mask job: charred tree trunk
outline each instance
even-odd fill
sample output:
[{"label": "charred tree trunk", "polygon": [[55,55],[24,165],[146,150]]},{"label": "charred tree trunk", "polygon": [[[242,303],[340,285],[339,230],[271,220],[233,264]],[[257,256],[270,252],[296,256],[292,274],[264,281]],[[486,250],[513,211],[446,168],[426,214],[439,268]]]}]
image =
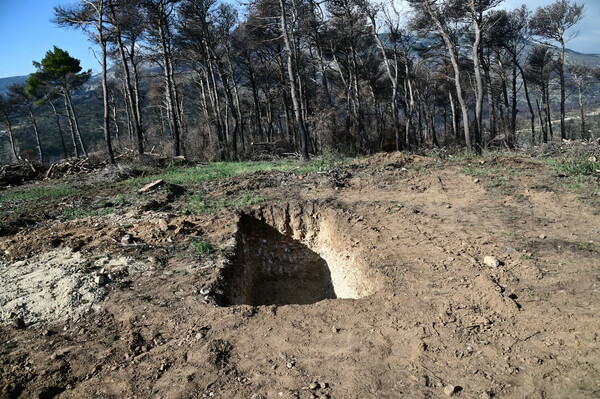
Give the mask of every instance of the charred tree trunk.
[{"label": "charred tree trunk", "polygon": [[[136,140],[138,154],[144,154],[143,139],[143,134],[138,112],[137,112],[134,98],[135,96],[128,60],[125,51],[125,47],[123,42],[121,29],[118,23],[114,22],[115,33],[121,64],[123,70],[125,91],[125,97],[127,105],[131,111],[130,117],[132,117],[131,124]],[[110,1],[110,9],[113,21],[117,20],[114,3]]]},{"label": "charred tree trunk", "polygon": [[9,111],[5,107],[4,102],[0,108],[1,113],[2,111],[2,116],[7,127],[8,131],[8,135],[11,148],[15,160],[19,160],[22,158],[18,154],[14,137],[14,131],[13,133],[12,123],[10,119]]},{"label": "charred tree trunk", "polygon": [[530,114],[531,132],[531,144],[535,144],[535,112],[532,104],[528,87],[527,78],[526,80],[525,74],[518,60],[516,64],[519,71],[521,75],[524,87],[524,90]]},{"label": "charred tree trunk", "polygon": [[296,63],[294,59],[294,52],[292,46],[292,42],[288,28],[286,9],[284,2],[284,0],[279,0],[279,2],[281,13],[280,18],[281,28],[287,55],[287,70],[290,87],[290,91],[295,119],[298,129],[300,137],[301,156],[305,160],[309,160],[308,149],[308,135],[302,113],[300,100],[298,97],[298,82],[296,82],[296,74],[294,70],[294,67]]},{"label": "charred tree trunk", "polygon": [[455,44],[450,37],[444,25],[432,9],[432,6],[429,0],[423,0],[423,4],[427,13],[436,26],[438,31],[442,38],[446,46],[447,50],[454,73],[454,84],[456,89],[456,93],[462,115],[464,136],[466,146],[468,151],[472,151],[473,147],[470,129],[468,108],[464,96],[461,81],[462,71],[459,64],[458,55]]},{"label": "charred tree trunk", "polygon": [[61,146],[62,151],[63,149],[63,154],[65,159],[68,158],[68,154],[64,137],[62,126],[60,119],[60,115],[53,101],[48,101],[53,111],[59,135]]}]

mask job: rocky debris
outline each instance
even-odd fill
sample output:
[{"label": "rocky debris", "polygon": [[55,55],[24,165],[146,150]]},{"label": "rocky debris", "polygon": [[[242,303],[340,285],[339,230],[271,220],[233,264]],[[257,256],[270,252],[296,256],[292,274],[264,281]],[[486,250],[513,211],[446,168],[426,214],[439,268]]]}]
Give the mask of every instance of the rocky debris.
[{"label": "rocky debris", "polygon": [[138,190],[138,194],[143,194],[157,189],[163,185],[164,184],[164,180],[163,179],[159,179],[155,181],[147,184],[143,187]]},{"label": "rocky debris", "polygon": [[132,235],[128,234],[125,234],[121,239],[121,244],[124,245],[132,245],[134,242]]},{"label": "rocky debris", "polygon": [[26,324],[22,317],[15,317],[14,319],[13,317],[12,323],[13,327],[20,330],[26,328]]},{"label": "rocky debris", "polygon": [[208,361],[219,368],[224,368],[228,365],[232,350],[233,350],[233,346],[227,341],[219,339],[209,341],[208,348],[209,354]]},{"label": "rocky debris", "polygon": [[104,286],[110,283],[111,281],[111,280],[108,275],[104,274],[100,274],[96,276],[94,280],[99,286]]},{"label": "rocky debris", "polygon": [[135,356],[147,352],[150,348],[150,346],[143,337],[139,331],[132,331],[128,341],[128,345],[130,352]]},{"label": "rocky debris", "polygon": [[444,387],[443,391],[445,395],[449,396],[453,396],[456,392],[456,387],[453,385],[448,385]]},{"label": "rocky debris", "polygon": [[158,227],[161,231],[165,232],[170,229],[169,228],[168,222],[164,219],[158,219],[157,218],[156,223]]},{"label": "rocky debris", "polygon": [[[347,186],[347,182],[351,176],[345,169],[339,168],[322,168],[316,172],[316,178],[318,186],[329,187],[339,189]],[[303,176],[298,176],[299,178]]]},{"label": "rocky debris", "polygon": [[496,257],[492,256],[485,256],[483,260],[484,264],[492,268],[497,268],[499,265],[500,267],[500,262]]}]

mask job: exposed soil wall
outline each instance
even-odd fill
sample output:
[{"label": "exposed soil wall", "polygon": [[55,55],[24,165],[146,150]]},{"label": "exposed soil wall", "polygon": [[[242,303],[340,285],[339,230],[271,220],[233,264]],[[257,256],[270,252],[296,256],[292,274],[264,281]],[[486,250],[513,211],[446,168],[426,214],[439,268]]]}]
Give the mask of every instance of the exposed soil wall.
[{"label": "exposed soil wall", "polygon": [[260,208],[240,215],[236,236],[235,252],[228,266],[224,267],[221,281],[224,294],[220,297],[219,302],[224,305],[244,304],[255,305],[310,304],[326,299],[345,298],[361,298],[374,292],[378,284],[375,272],[361,254],[361,247],[349,252],[343,233],[343,220],[340,214],[314,202],[298,202]]}]

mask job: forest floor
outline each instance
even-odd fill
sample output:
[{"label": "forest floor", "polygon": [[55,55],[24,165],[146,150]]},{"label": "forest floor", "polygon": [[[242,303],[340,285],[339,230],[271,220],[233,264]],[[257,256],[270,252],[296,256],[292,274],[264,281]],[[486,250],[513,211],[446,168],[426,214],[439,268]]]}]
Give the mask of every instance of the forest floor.
[{"label": "forest floor", "polygon": [[[210,165],[172,168],[122,180],[106,170],[52,180],[45,180],[0,190],[0,398],[336,398],[600,398],[600,185],[597,159],[539,159],[521,155],[491,154],[481,157],[426,157],[393,153],[346,162]],[[139,188],[158,179],[165,180],[157,189],[138,195]]]}]

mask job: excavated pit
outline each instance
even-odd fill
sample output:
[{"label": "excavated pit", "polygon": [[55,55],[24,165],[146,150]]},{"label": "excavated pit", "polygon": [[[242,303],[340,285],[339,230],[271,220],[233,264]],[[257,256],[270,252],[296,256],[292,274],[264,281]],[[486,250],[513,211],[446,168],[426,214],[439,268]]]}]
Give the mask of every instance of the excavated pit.
[{"label": "excavated pit", "polygon": [[336,244],[337,235],[331,221],[323,221],[320,214],[311,207],[311,213],[300,207],[293,212],[288,207],[281,211],[271,209],[268,216],[247,214],[241,214],[238,224],[235,253],[230,263],[222,272],[222,284],[223,294],[219,302],[222,306],[238,305],[242,304],[256,306],[266,305],[311,304],[327,299],[346,298],[360,298],[373,293],[375,284],[365,276],[366,267],[360,261],[361,257],[346,251]]}]

